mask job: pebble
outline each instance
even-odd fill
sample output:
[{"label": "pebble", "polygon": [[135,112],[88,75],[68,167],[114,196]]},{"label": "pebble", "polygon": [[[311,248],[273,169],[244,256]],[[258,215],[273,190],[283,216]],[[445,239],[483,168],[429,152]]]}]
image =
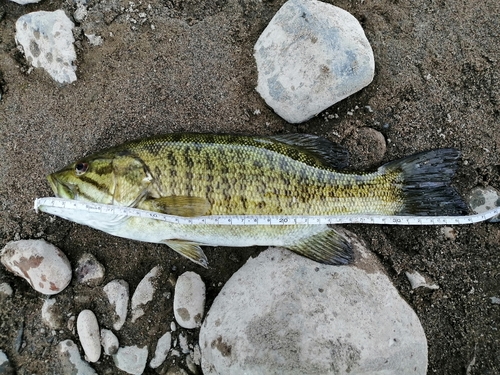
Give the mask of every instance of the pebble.
[{"label": "pebble", "polygon": [[160,273],[160,267],[156,266],[141,280],[136,289],[132,297],[131,302],[131,306],[132,316],[131,320],[133,324],[140,316],[144,315],[144,311],[143,307],[152,300],[156,289],[154,285],[158,278]]},{"label": "pebble", "polygon": [[123,280],[113,280],[104,286],[103,290],[104,290],[110,303],[115,309],[116,319],[114,320],[113,327],[116,331],[120,330],[125,322],[127,311],[129,299],[129,287],[127,282]]},{"label": "pebble", "polygon": [[14,370],[11,365],[6,354],[1,350],[0,351],[0,374],[5,375],[13,375],[15,374]]},{"label": "pebble", "polygon": [[500,298],[498,297],[490,297],[491,303],[494,304],[500,304]]},{"label": "pebble", "polygon": [[331,266],[320,264],[282,249],[268,249],[255,258],[250,260],[230,278],[214,301],[200,330],[199,341],[202,354],[202,370],[205,375],[230,373],[303,375],[308,374],[427,374],[427,343],[424,331],[416,314],[402,298],[387,276],[377,258],[353,238],[352,242],[356,261],[352,266]]},{"label": "pebble", "polygon": [[157,368],[163,364],[171,347],[172,338],[171,337],[171,332],[166,332],[158,341],[153,358],[150,362],[149,366],[154,369]]},{"label": "pebble", "polygon": [[378,166],[382,163],[386,150],[386,141],[384,136],[381,132],[369,127],[363,127],[358,129],[357,129],[345,140],[344,145],[350,150],[349,162],[353,169],[369,169]]},{"label": "pebble", "polygon": [[117,353],[119,347],[119,343],[118,339],[114,333],[110,330],[106,329],[101,329],[101,343],[103,347],[104,351],[106,355],[113,355]]},{"label": "pebble", "polygon": [[[483,187],[475,187],[471,192],[467,198],[469,204],[473,211],[479,214],[495,208],[500,206],[500,195],[498,191],[491,187],[481,188]],[[500,215],[497,216],[489,220],[491,222],[500,222]]]},{"label": "pebble", "polygon": [[10,0],[18,4],[23,5],[31,4],[40,2],[42,0]]},{"label": "pebble", "polygon": [[77,282],[93,286],[99,285],[103,281],[105,274],[105,269],[103,265],[95,258],[95,256],[89,253],[84,253],[78,261],[77,266],[75,270],[75,277]]},{"label": "pebble", "polygon": [[57,330],[63,328],[63,318],[62,313],[58,305],[56,305],[56,299],[52,298],[47,298],[44,302],[42,306],[41,311],[42,320],[50,329]]},{"label": "pebble", "polygon": [[75,343],[71,340],[64,340],[58,344],[58,348],[60,353],[62,369],[61,367],[61,373],[67,374],[80,375],[96,375],[96,373],[89,364],[82,359]]},{"label": "pebble", "polygon": [[0,294],[1,294],[8,297],[12,296],[13,292],[13,290],[11,286],[7,283],[0,283]]},{"label": "pebble", "polygon": [[456,240],[457,236],[458,236],[458,232],[455,228],[447,226],[445,226],[441,228],[441,231],[446,238],[452,241]]},{"label": "pebble", "polygon": [[62,84],[74,82],[77,79],[76,74],[76,66],[72,64],[76,59],[76,53],[73,45],[74,39],[72,31],[74,27],[73,22],[68,18],[63,10],[57,10],[52,12],[40,11],[29,13],[22,16],[16,21],[16,34],[15,38],[17,43],[21,47],[28,62],[35,68],[42,68],[47,71],[54,80]]},{"label": "pebble", "polygon": [[121,370],[133,375],[138,374],[136,375],[142,374],[145,368],[147,360],[148,355],[148,351],[147,347],[140,348],[136,346],[128,346],[126,347],[120,347],[117,352],[113,357],[115,365]]},{"label": "pebble", "polygon": [[72,274],[70,264],[65,254],[59,249],[53,245],[43,240],[22,240],[18,241],[10,241],[2,250],[0,256],[1,263],[11,272],[23,278],[37,291],[46,295],[54,295],[64,290],[71,280]]},{"label": "pebble", "polygon": [[373,52],[361,26],[354,16],[344,10],[329,4],[314,0],[289,0],[277,12],[259,38],[254,47],[254,51],[258,72],[258,83],[256,89],[270,107],[280,116],[290,123],[301,123],[316,115],[332,105],[365,87],[373,80],[375,65]]},{"label": "pebble", "polygon": [[85,353],[87,361],[92,362],[96,362],[99,360],[101,353],[101,349],[99,329],[97,319],[94,313],[90,310],[82,310],[78,316],[77,321],[77,330],[81,345]]},{"label": "pebble", "polygon": [[174,298],[174,316],[177,322],[181,327],[189,329],[200,327],[204,315],[205,295],[205,285],[200,276],[193,272],[189,271],[182,274],[178,279],[175,287]]},{"label": "pebble", "polygon": [[424,287],[428,289],[436,290],[439,289],[439,286],[433,283],[428,283],[427,278],[422,275],[418,272],[417,271],[413,271],[411,272],[405,272],[406,275],[409,281],[412,288],[413,289],[415,289],[420,287]]}]

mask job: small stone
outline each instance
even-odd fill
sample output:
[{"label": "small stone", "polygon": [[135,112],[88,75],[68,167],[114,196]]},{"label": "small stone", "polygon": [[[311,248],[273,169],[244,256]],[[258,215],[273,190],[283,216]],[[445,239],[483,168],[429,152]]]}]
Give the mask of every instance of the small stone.
[{"label": "small stone", "polygon": [[89,41],[89,43],[93,46],[98,46],[102,45],[103,41],[103,38],[100,36],[93,34],[85,34],[85,35]]},{"label": "small stone", "polygon": [[174,332],[176,331],[176,326],[175,322],[172,321],[170,325],[171,331]]},{"label": "small stone", "polygon": [[182,333],[180,333],[178,339],[179,337],[179,345],[181,350],[183,354],[186,354],[190,352],[189,345],[188,347],[187,337]]},{"label": "small stone", "polygon": [[456,240],[458,233],[458,231],[454,228],[447,226],[445,226],[441,228],[441,232],[443,233],[446,238],[452,241]]},{"label": "small stone", "polygon": [[386,152],[386,141],[384,136],[381,132],[369,127],[363,127],[355,130],[345,141],[345,146],[350,150],[350,165],[355,169],[369,169],[374,167],[380,165]]},{"label": "small stone", "polygon": [[439,289],[439,286],[433,283],[429,283],[426,279],[426,277],[422,276],[419,272],[415,271],[411,272],[405,272],[406,275],[411,285],[412,289],[417,289],[415,288],[423,287],[434,290]]},{"label": "small stone", "polygon": [[98,323],[95,314],[90,310],[82,310],[78,316],[77,321],[77,330],[81,345],[86,355],[86,359],[90,362],[96,362],[100,359],[101,351],[99,328]]},{"label": "small stone", "polygon": [[40,2],[42,0],[10,0],[18,4],[23,5],[31,4]]},{"label": "small stone", "polygon": [[110,303],[115,309],[116,319],[114,320],[113,327],[116,331],[120,330],[125,322],[127,311],[129,299],[129,287],[127,282],[123,280],[114,280],[105,285],[103,289],[107,296]]},{"label": "small stone", "polygon": [[106,355],[113,355],[117,353],[119,347],[119,343],[118,339],[114,333],[110,330],[106,329],[101,329],[101,343],[103,347],[104,351]]},{"label": "small stone", "polygon": [[3,249],[0,255],[1,262],[9,271],[23,278],[37,291],[46,295],[54,295],[64,290],[71,280],[71,269],[70,264],[65,254],[59,249],[53,245],[43,240],[21,240],[9,242]]},{"label": "small stone", "polygon": [[87,15],[88,13],[87,7],[84,4],[80,3],[78,5],[77,3],[77,8],[73,15],[74,18],[76,22],[81,23]]},{"label": "small stone", "polygon": [[147,360],[148,355],[148,351],[147,347],[140,348],[136,346],[128,346],[119,348],[117,353],[113,357],[115,365],[121,370],[134,375],[138,375],[142,374],[145,368]]},{"label": "small stone", "polygon": [[175,287],[174,298],[174,316],[177,322],[181,327],[189,329],[200,327],[204,313],[205,297],[205,285],[199,275],[193,272],[189,271],[182,274],[178,279]]},{"label": "small stone", "polygon": [[56,305],[56,299],[52,298],[47,298],[44,302],[41,309],[42,320],[50,329],[57,330],[63,328],[63,316],[60,307]]},{"label": "small stone", "polygon": [[171,347],[171,333],[167,332],[159,339],[156,347],[154,356],[149,365],[152,369],[157,368],[164,362]]},{"label": "small stone", "polygon": [[494,304],[500,304],[500,298],[498,297],[490,297],[491,303]]},{"label": "small stone", "polygon": [[95,256],[89,253],[84,253],[78,261],[77,266],[75,270],[75,277],[77,282],[93,286],[100,284],[104,278],[105,271],[104,267],[95,257]]},{"label": "small stone", "polygon": [[288,0],[272,19],[255,44],[254,51],[258,72],[257,90],[269,106],[279,115],[290,123],[304,122],[332,105],[365,87],[373,80],[375,66],[373,52],[361,26],[354,16],[344,10],[329,4],[314,0]]},{"label": "small stone", "polygon": [[13,292],[12,287],[7,283],[0,283],[0,295],[3,295],[8,297],[12,296]]},{"label": "small stone", "polygon": [[140,316],[144,315],[144,311],[143,307],[149,302],[153,299],[153,296],[156,290],[154,283],[158,278],[160,271],[160,267],[156,266],[141,280],[136,289],[132,297],[131,302],[132,317],[131,320],[133,324]]},{"label": "small stone", "polygon": [[82,375],[95,375],[96,373],[88,363],[82,360],[80,354],[76,345],[72,340],[66,340],[58,343],[58,348],[60,353],[62,369],[61,373],[67,374]]},{"label": "small stone", "polygon": [[74,26],[73,22],[67,17],[63,10],[57,10],[52,12],[40,11],[29,13],[20,17],[16,23],[16,43],[20,45],[27,61],[35,68],[43,68],[50,74],[53,79],[60,83],[70,83],[76,81],[76,66],[72,64],[76,59],[76,53],[73,45],[74,39],[72,31]]},{"label": "small stone", "polygon": [[0,349],[0,374],[5,375],[13,375],[15,374],[14,370],[11,365],[6,354],[2,351]]},{"label": "small stone", "polygon": [[[473,211],[479,214],[483,213],[495,208],[500,207],[500,195],[498,191],[491,187],[481,188],[483,187],[475,187],[471,192],[467,198],[469,204]],[[496,216],[489,220],[491,222],[500,222],[500,216]]]}]

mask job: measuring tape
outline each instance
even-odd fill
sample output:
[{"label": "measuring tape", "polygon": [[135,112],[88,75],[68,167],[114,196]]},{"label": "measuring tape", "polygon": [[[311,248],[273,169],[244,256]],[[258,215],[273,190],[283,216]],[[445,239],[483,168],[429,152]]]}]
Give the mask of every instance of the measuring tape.
[{"label": "measuring tape", "polygon": [[77,210],[105,215],[128,216],[159,220],[175,224],[190,225],[303,225],[346,224],[374,224],[397,225],[458,225],[471,224],[488,220],[500,214],[500,206],[479,214],[460,216],[401,216],[364,214],[316,216],[304,215],[220,215],[196,217],[181,217],[126,207],[51,197],[35,199],[34,207],[36,211],[41,211],[59,216],[63,216],[65,210]]}]

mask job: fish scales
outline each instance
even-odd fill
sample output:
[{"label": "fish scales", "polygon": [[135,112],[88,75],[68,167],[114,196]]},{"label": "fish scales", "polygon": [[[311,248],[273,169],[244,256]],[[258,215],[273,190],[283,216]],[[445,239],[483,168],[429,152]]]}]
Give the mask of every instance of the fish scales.
[{"label": "fish scales", "polygon": [[[81,159],[48,176],[52,188],[57,197],[132,207],[178,216],[229,215],[325,215],[346,214],[453,215],[466,213],[466,206],[450,184],[456,169],[460,153],[452,148],[427,151],[385,164],[372,173],[345,172],[347,157],[346,151],[320,137],[309,135],[283,135],[267,137],[184,133],[163,135],[126,143]],[[207,260],[200,246],[281,246],[317,261],[328,264],[347,264],[353,260],[352,249],[349,240],[335,229],[326,225],[268,225],[260,226],[182,225],[153,219],[123,216],[103,218],[99,213],[84,212],[67,212],[63,217],[117,236],[143,241],[164,244],[202,266],[207,266]]]},{"label": "fish scales", "polygon": [[[312,215],[354,213],[378,213],[393,214],[401,207],[400,196],[393,182],[398,178],[396,173],[381,175],[376,173],[363,175],[339,173],[311,158],[295,154],[290,146],[272,143],[246,142],[242,144],[236,143],[240,137],[209,137],[203,142],[186,139],[155,139],[151,142],[140,142],[126,147],[153,171],[153,179],[158,181],[160,196],[205,196],[211,204],[211,210],[205,214],[308,214]],[[157,176],[154,170],[167,171]]]}]

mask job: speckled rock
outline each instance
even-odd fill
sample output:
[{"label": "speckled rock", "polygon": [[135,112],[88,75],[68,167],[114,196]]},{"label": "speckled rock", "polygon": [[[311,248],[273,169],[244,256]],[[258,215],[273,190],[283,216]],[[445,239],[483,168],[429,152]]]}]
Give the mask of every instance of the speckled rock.
[{"label": "speckled rock", "polygon": [[202,367],[204,375],[229,373],[254,374],[372,374],[425,375],[427,367],[427,344],[423,329],[415,313],[399,295],[374,255],[354,241],[356,261],[353,266],[331,266],[319,264],[290,252],[277,249],[270,249],[251,259],[230,278],[216,298],[201,328],[199,339],[202,353]]},{"label": "speckled rock", "polygon": [[205,285],[200,276],[193,272],[189,271],[182,274],[178,279],[175,287],[174,300],[174,317],[179,325],[184,328],[191,329],[199,327],[203,318],[205,301]]},{"label": "speckled rock", "polygon": [[117,353],[119,347],[119,343],[118,339],[114,333],[110,330],[106,329],[101,329],[101,343],[103,348],[106,355],[113,355]]},{"label": "speckled rock", "polygon": [[90,362],[97,362],[99,359],[101,354],[101,350],[99,326],[95,314],[90,310],[82,310],[78,316],[77,321],[77,330],[80,341],[81,344],[86,356],[86,360]]},{"label": "speckled rock", "polygon": [[71,340],[64,340],[58,344],[58,347],[61,359],[61,373],[67,374],[78,375],[96,375],[96,373],[92,367],[86,362],[81,358],[77,345]]},{"label": "speckled rock", "polygon": [[53,245],[43,240],[21,240],[9,242],[3,249],[0,255],[0,259],[3,265],[11,272],[25,279],[35,290],[46,295],[53,295],[58,293],[65,289],[70,282],[72,276],[70,264],[65,254],[59,249]]},{"label": "speckled rock", "polygon": [[139,375],[143,373],[146,365],[148,355],[148,351],[147,347],[140,348],[136,346],[128,346],[119,348],[117,353],[113,357],[115,365],[121,370],[130,374]]},{"label": "speckled rock", "polygon": [[132,316],[131,320],[133,324],[140,316],[144,315],[144,309],[145,305],[153,299],[154,293],[156,289],[155,286],[155,282],[159,277],[162,269],[158,266],[156,266],[141,280],[133,294],[131,300],[131,306]]},{"label": "speckled rock", "polygon": [[72,64],[76,59],[76,53],[73,45],[74,39],[72,31],[74,26],[73,22],[67,17],[63,10],[57,10],[52,12],[40,11],[29,13],[22,16],[16,21],[16,41],[21,47],[28,62],[35,68],[42,68],[47,71],[54,80],[60,83],[70,83],[76,80],[76,66]]},{"label": "speckled rock", "polygon": [[104,290],[111,305],[114,307],[115,317],[113,324],[113,328],[117,331],[121,329],[126,319],[129,300],[129,287],[127,282],[123,280],[113,280],[104,286],[103,290]]},{"label": "speckled rock", "polygon": [[[500,193],[492,187],[488,186],[489,187],[478,187],[474,188],[468,196],[467,199],[468,202],[473,211],[477,213],[483,213],[487,211],[495,208],[500,207]],[[500,215],[490,219],[490,222],[500,222]]]},{"label": "speckled rock", "polygon": [[365,87],[373,80],[375,64],[372,49],[359,22],[348,12],[332,5],[314,0],[289,0],[281,7],[259,38],[254,48],[258,72],[257,90],[267,103],[274,111],[288,122],[299,123],[309,119],[332,105]]},{"label": "speckled rock", "polygon": [[103,265],[95,258],[95,256],[89,253],[84,253],[77,262],[77,266],[75,270],[75,277],[77,282],[85,284],[92,286],[99,285],[104,278],[105,273],[105,269]]}]

